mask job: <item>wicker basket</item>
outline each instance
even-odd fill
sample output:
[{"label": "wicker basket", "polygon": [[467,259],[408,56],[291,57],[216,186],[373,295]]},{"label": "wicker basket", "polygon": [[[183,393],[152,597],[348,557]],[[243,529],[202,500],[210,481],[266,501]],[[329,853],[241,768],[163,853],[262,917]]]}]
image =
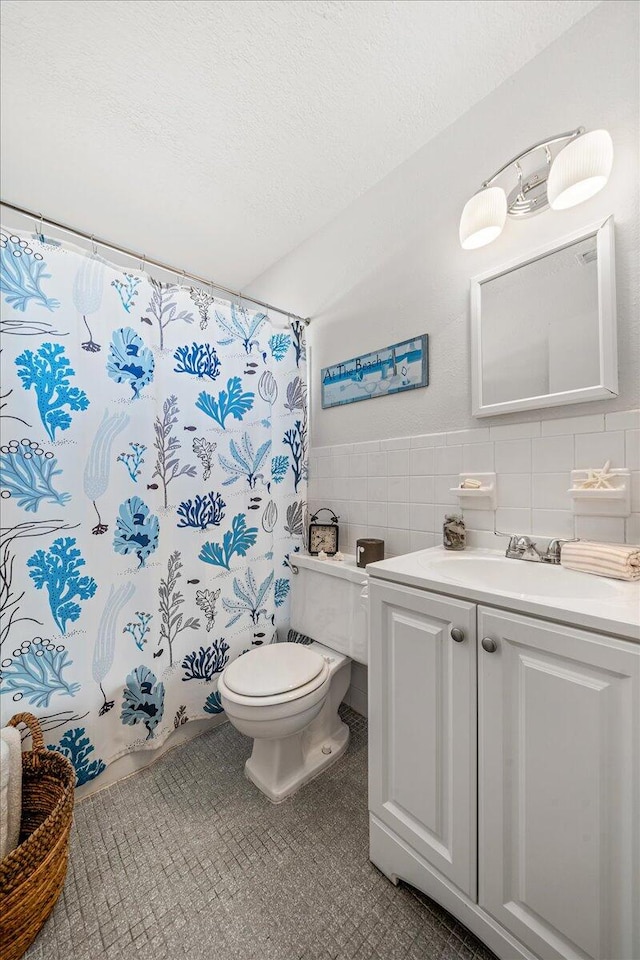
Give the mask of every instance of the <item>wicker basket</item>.
[{"label": "wicker basket", "polygon": [[13,727],[25,722],[32,734],[33,750],[22,753],[22,814],[19,846],[0,862],[0,957],[4,960],[19,960],[34,939],[52,910],[63,886],[67,868],[69,839],[74,801],[75,772],[69,760],[57,752],[45,749],[39,721],[30,713],[19,713],[8,722]]}]

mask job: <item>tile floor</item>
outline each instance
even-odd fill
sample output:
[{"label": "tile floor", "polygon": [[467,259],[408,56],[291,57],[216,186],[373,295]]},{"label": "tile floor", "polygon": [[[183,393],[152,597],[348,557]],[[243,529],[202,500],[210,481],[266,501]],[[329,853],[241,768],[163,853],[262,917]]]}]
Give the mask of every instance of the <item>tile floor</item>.
[{"label": "tile floor", "polygon": [[489,950],[436,904],[406,886],[395,887],[368,861],[366,720],[344,706],[342,715],[353,731],[348,753],[336,765],[281,806],[272,806],[243,776],[242,768],[251,744],[228,723],[172,751],[147,770],[77,804],[69,870],[64,892],[47,924],[25,956],[31,960],[293,960],[494,960]]}]

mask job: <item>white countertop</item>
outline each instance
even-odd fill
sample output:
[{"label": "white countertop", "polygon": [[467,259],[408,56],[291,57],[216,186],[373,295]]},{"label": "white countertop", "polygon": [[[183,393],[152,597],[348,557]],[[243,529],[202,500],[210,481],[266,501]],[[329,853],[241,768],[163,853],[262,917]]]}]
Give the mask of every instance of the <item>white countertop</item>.
[{"label": "white countertop", "polygon": [[372,577],[570,624],[640,642],[640,582],[627,582],[575,572],[560,566],[508,559],[500,552],[482,549],[470,549],[460,552],[447,551],[442,547],[435,547],[367,565],[366,572]]},{"label": "white countertop", "polygon": [[293,565],[349,580],[363,586],[367,583],[368,577],[366,569],[357,567],[355,555],[344,554],[341,562],[330,557],[320,561],[317,556],[299,553],[291,553],[288,560]]}]

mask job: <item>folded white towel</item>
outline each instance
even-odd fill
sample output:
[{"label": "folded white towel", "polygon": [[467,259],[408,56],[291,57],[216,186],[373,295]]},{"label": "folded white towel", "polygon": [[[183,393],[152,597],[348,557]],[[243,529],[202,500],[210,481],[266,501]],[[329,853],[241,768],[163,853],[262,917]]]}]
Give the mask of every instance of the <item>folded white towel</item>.
[{"label": "folded white towel", "polygon": [[601,543],[593,541],[577,541],[563,544],[561,550],[561,564],[566,568],[581,572],[618,579],[631,581],[640,579],[640,546],[634,545]]},{"label": "folded white towel", "polygon": [[19,730],[13,727],[5,727],[0,730],[0,859],[4,859],[18,844],[22,809],[22,755],[21,736]]}]

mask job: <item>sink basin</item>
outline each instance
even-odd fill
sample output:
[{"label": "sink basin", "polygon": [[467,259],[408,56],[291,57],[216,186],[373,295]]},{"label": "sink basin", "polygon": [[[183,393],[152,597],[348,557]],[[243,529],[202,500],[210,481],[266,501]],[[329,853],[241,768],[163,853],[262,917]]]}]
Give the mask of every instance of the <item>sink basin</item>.
[{"label": "sink basin", "polygon": [[617,582],[568,570],[558,565],[554,565],[509,559],[489,551],[481,555],[480,550],[473,553],[448,554],[427,551],[419,555],[419,563],[426,573],[430,571],[451,582],[469,587],[530,597],[567,598],[583,600],[610,600],[622,595],[623,585]]}]

